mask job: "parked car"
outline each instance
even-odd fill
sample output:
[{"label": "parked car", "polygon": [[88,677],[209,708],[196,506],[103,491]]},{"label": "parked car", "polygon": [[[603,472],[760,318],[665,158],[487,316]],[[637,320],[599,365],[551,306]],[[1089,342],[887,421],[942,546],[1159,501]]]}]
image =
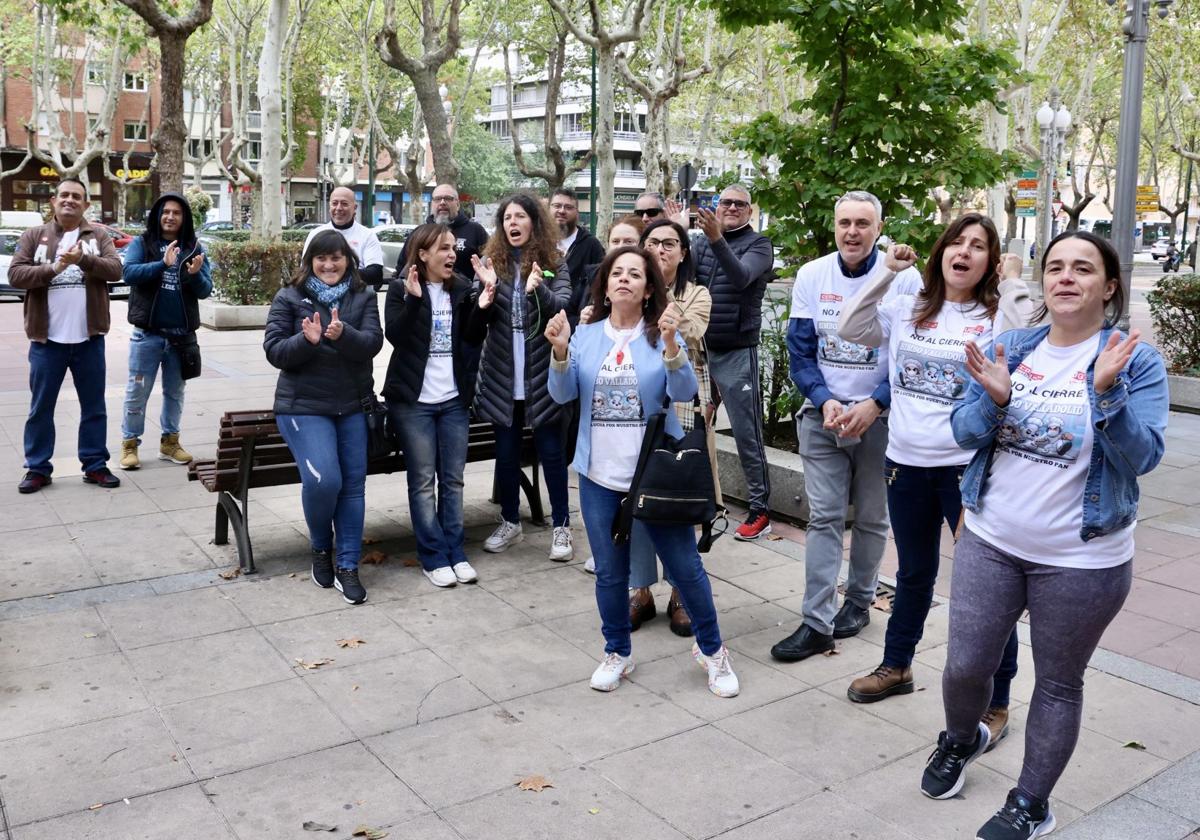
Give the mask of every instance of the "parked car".
[{"label": "parked car", "polygon": [[22,230],[42,225],[47,221],[40,212],[31,211],[2,210],[0,214],[0,226],[5,230]]},{"label": "parked car", "polygon": [[408,237],[417,226],[412,224],[397,224],[393,225],[378,226],[373,229],[380,242],[384,257],[384,267],[383,276],[385,283],[394,276],[397,263],[404,243]]},{"label": "parked car", "polygon": [[236,224],[231,221],[214,221],[203,224],[197,229],[197,233],[205,233],[209,234],[234,231],[237,230],[251,230],[250,224]]},{"label": "parked car", "polygon": [[100,229],[107,233],[112,241],[115,248],[119,250],[124,248],[132,241],[133,236],[124,231],[104,223],[93,222],[92,227]]},{"label": "parked car", "polygon": [[286,229],[293,230],[309,230],[321,227],[323,223],[308,221],[310,222],[304,222],[288,225]]},{"label": "parked car", "polygon": [[23,231],[18,229],[0,229],[0,297],[13,297],[17,299],[23,299],[25,293],[24,289],[15,289],[7,282],[8,269]]},{"label": "parked car", "polygon": [[1156,261],[1166,255],[1170,246],[1177,243],[1167,237],[1163,237],[1158,239],[1151,245],[1150,250],[1151,257]]}]

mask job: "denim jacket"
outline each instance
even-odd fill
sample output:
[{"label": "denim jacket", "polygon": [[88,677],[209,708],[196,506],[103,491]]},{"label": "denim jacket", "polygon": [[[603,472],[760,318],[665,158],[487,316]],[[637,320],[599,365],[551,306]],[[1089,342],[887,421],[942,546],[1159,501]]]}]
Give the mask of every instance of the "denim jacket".
[{"label": "denim jacket", "polygon": [[[560,404],[572,402],[582,394],[579,428],[573,467],[579,475],[587,476],[590,463],[591,441],[591,408],[590,395],[600,369],[613,346],[613,341],[604,331],[604,321],[579,326],[570,339],[568,359],[561,361],[552,358],[548,382],[549,394]],[[690,402],[697,394],[697,380],[685,347],[681,341],[678,354],[672,359],[664,359],[662,341],[652,347],[643,335],[638,335],[628,344],[638,379],[639,397],[646,417],[665,411],[665,431],[673,437],[682,437],[683,432],[675,413],[664,408],[664,399],[673,402]]]},{"label": "denim jacket", "polygon": [[[1137,477],[1155,469],[1164,454],[1164,432],[1168,420],[1169,396],[1165,366],[1156,349],[1139,342],[1126,366],[1118,375],[1111,389],[1098,395],[1094,389],[1094,358],[1087,368],[1087,383],[1094,439],[1084,492],[1081,537],[1085,542],[1128,526],[1136,518],[1139,495]],[[978,450],[963,475],[961,485],[963,506],[978,513],[995,447],[996,434],[1007,410],[996,404],[978,382],[972,381],[966,398],[952,410],[951,421],[955,438],[961,448]],[[995,343],[1005,346],[1010,374],[1047,336],[1049,326],[1007,331],[996,338]],[[1104,347],[1113,329],[1107,326],[1099,332],[1097,351]],[[1035,503],[1036,493],[1019,502]],[[988,349],[988,357],[994,360],[994,349]]]}]

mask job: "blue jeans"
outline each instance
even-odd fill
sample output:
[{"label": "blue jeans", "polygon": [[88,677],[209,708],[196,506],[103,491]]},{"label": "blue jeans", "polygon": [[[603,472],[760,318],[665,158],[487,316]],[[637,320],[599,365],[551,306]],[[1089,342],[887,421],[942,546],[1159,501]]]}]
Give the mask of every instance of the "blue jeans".
[{"label": "blue jeans", "polygon": [[[496,442],[496,474],[503,520],[512,523],[519,523],[521,454],[521,440],[525,424],[525,401],[515,401],[512,426],[493,425]],[[569,499],[562,423],[555,421],[533,429],[533,438],[550,499],[552,526],[567,526],[569,517]]]},{"label": "blue jeans", "polygon": [[[581,512],[596,566],[596,598],[601,620],[601,627],[606,643],[605,652],[629,656],[631,651],[631,625],[629,611],[630,544],[615,545],[611,537],[613,520],[625,494],[604,487],[581,475],[578,480]],[[685,525],[659,525],[640,523],[679,591],[686,611],[691,619],[697,642],[702,653],[709,655],[716,653],[722,644],[710,582],[696,547],[695,528]]]},{"label": "blue jeans", "polygon": [[88,472],[104,468],[109,457],[106,441],[107,418],[104,392],[105,388],[106,368],[103,336],[95,336],[84,342],[67,345],[51,341],[30,343],[29,353],[31,404],[24,430],[25,470],[49,476],[53,470],[52,460],[55,444],[54,411],[66,373],[70,370],[80,405],[81,416],[78,435],[78,455],[83,471]]},{"label": "blue jeans", "polygon": [[338,416],[276,414],[277,425],[296,461],[302,481],[302,503],[313,549],[319,551],[333,550],[336,533],[336,560],[338,568],[357,569],[360,560],[365,512],[365,485],[368,447],[366,416],[361,411],[346,415]]},{"label": "blue jeans", "polygon": [[467,561],[464,549],[463,497],[464,473],[468,447],[469,423],[468,412],[457,397],[438,404],[390,404],[389,409],[399,431],[407,476],[410,515],[417,541],[418,557],[424,569],[429,571]]},{"label": "blue jeans", "polygon": [[128,366],[129,376],[126,390],[122,426],[122,439],[141,438],[145,424],[145,411],[160,365],[162,370],[162,382],[163,404],[160,416],[161,434],[177,434],[183,409],[185,383],[181,376],[181,367],[179,355],[167,338],[135,327],[131,334]]},{"label": "blue jeans", "polygon": [[[629,584],[630,588],[647,588],[658,582],[658,564],[654,546],[642,522],[634,519],[629,546],[630,550],[630,577]],[[669,574],[665,574],[666,579],[670,582]]]},{"label": "blue jeans", "polygon": [[[959,483],[965,466],[920,467],[901,464],[885,458],[885,478],[887,485],[887,499],[899,562],[894,601],[885,636],[884,665],[902,668],[911,665],[931,605],[940,564],[940,544],[943,520],[954,531],[958,526],[962,509]],[[1015,626],[1008,638],[999,667],[993,678],[992,708],[1009,706],[1010,685],[1017,672],[1018,638]]]}]

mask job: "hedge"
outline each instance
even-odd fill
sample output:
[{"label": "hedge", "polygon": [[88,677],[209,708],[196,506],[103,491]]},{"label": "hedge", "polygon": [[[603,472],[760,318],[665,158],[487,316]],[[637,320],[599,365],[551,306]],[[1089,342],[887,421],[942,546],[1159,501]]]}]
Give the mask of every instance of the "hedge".
[{"label": "hedge", "polygon": [[247,305],[270,303],[277,291],[299,266],[302,254],[302,242],[273,242],[262,240],[232,241],[222,238],[214,240],[208,250],[212,263],[214,293],[218,299],[227,303]]},{"label": "hedge", "polygon": [[[229,230],[227,231],[205,231],[202,235],[218,240],[230,242],[250,242],[254,237],[253,232],[248,230]],[[296,242],[303,244],[311,230],[284,229],[281,233],[281,239],[285,242]]]},{"label": "hedge", "polygon": [[1200,375],[1200,274],[1176,274],[1162,276],[1147,297],[1159,349],[1167,359],[1168,365],[1175,372]]}]

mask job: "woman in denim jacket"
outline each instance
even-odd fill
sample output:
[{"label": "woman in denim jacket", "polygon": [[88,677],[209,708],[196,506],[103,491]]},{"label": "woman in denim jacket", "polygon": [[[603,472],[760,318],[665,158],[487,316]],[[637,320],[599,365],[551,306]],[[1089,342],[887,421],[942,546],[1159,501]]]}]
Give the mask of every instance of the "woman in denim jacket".
[{"label": "woman in denim jacket", "polygon": [[[579,477],[580,509],[595,560],[596,597],[606,644],[604,658],[591,677],[592,689],[613,691],[632,668],[628,595],[631,541],[616,545],[611,536],[612,524],[623,500],[630,492],[649,415],[665,412],[665,432],[679,438],[683,433],[675,413],[664,408],[666,402],[690,401],[697,393],[697,382],[686,351],[678,342],[679,313],[669,302],[656,259],[640,248],[629,246],[610,250],[598,270],[590,293],[594,304],[592,319],[572,335],[565,311],[552,317],[544,333],[551,348],[548,393],[561,405],[582,397],[577,444],[573,466]],[[641,538],[652,544],[679,591],[696,633],[693,656],[707,672],[710,691],[725,698],[735,696],[740,688],[721,637],[710,583],[697,550],[695,529],[687,525],[650,524],[635,520],[633,542]]]},{"label": "woman in denim jacket", "polygon": [[1049,833],[1055,824],[1047,799],[1075,749],[1081,719],[1084,670],[1106,627],[1119,611],[1131,587],[1139,476],[1153,470],[1163,456],[1169,393],[1164,364],[1155,349],[1140,343],[1137,329],[1123,336],[1107,320],[1123,310],[1118,255],[1108,242],[1087,232],[1071,231],[1054,238],[1043,256],[1044,313],[1050,325],[1006,332],[996,339],[993,354],[968,346],[968,369],[974,380],[966,400],[952,411],[951,424],[960,447],[978,450],[963,476],[964,529],[954,556],[948,657],[942,680],[947,724],[923,774],[922,791],[935,799],[950,798],[962,788],[964,768],[987,748],[989,732],[979,721],[991,693],[991,681],[1009,632],[1028,608],[1036,677],[1026,725],[1026,751],[1018,783],[1001,809],[977,832],[981,840],[1026,840]]}]

